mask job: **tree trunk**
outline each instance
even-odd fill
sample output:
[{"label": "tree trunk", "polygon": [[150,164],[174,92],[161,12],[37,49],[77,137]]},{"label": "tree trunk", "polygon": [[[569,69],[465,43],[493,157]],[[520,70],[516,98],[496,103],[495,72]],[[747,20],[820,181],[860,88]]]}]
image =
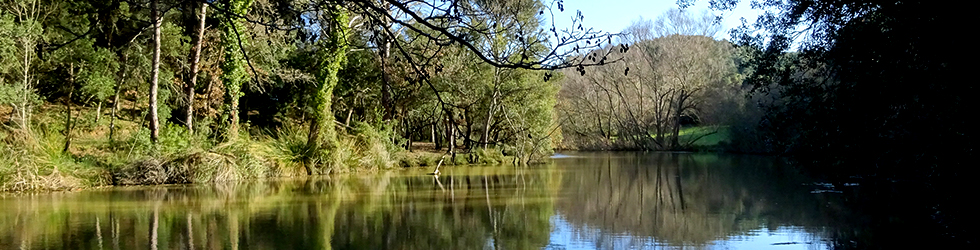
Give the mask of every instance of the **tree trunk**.
[{"label": "tree trunk", "polygon": [[463,120],[466,124],[466,130],[464,136],[463,134],[464,140],[464,148],[467,150],[471,149],[471,140],[472,124],[470,121],[470,112],[468,108],[463,110]]},{"label": "tree trunk", "polygon": [[96,118],[95,122],[97,123],[100,121],[101,115],[101,110],[103,103],[103,101],[98,101],[97,105],[96,114]]},{"label": "tree trunk", "polygon": [[383,119],[385,121],[391,120],[393,116],[393,102],[391,92],[391,83],[392,81],[387,69],[388,59],[390,56],[390,51],[391,43],[388,38],[384,38],[385,40],[384,45],[380,47],[381,68],[382,78],[382,105],[384,110]]},{"label": "tree trunk", "polygon": [[66,119],[64,132],[65,134],[65,143],[62,152],[66,153],[69,151],[72,139],[72,122],[71,99],[72,99],[75,87],[74,68],[72,64],[69,68],[69,78],[70,90],[68,94],[68,97],[65,103],[66,111]]},{"label": "tree trunk", "polygon": [[208,4],[202,3],[200,9],[198,32],[195,43],[191,51],[191,69],[190,82],[185,87],[184,91],[187,98],[187,102],[185,124],[189,132],[193,134],[193,113],[195,89],[197,82],[200,66],[200,57],[204,36],[206,21],[206,16]]},{"label": "tree trunk", "polygon": [[500,141],[500,129],[491,129],[491,132],[492,130],[494,134],[493,137],[493,141]]},{"label": "tree trunk", "polygon": [[488,148],[491,124],[493,120],[493,115],[496,104],[497,98],[498,93],[496,85],[494,91],[491,98],[491,103],[488,109],[486,122],[483,133],[480,143],[484,150]]},{"label": "tree trunk", "polygon": [[494,77],[493,81],[494,86],[492,95],[491,96],[491,102],[488,108],[486,123],[484,128],[484,132],[481,139],[480,143],[483,148],[486,149],[488,148],[489,136],[494,110],[496,106],[497,101],[497,97],[499,93],[499,88],[500,68],[494,68]]},{"label": "tree trunk", "polygon": [[204,105],[203,110],[208,113],[206,115],[213,111],[211,104],[212,104],[211,100],[214,93],[215,92],[211,89],[214,87],[214,80],[210,80],[212,81],[207,81],[207,85],[205,87],[205,98],[206,98],[203,104]]},{"label": "tree trunk", "polygon": [[412,152],[412,136],[413,132],[412,129],[411,124],[408,119],[403,118],[405,122],[404,121],[405,133],[405,137],[407,140],[405,147],[410,152]]},{"label": "tree trunk", "polygon": [[109,138],[110,142],[114,140],[115,125],[115,121],[117,117],[117,113],[119,108],[119,97],[121,93],[122,86],[125,81],[128,67],[126,64],[129,57],[124,52],[120,52],[120,68],[119,79],[117,80],[115,92],[113,98],[113,103],[111,109],[110,125]]},{"label": "tree trunk", "polygon": [[[314,113],[312,117],[306,148],[316,155],[322,155],[337,148],[337,139],[335,127],[335,119],[332,109],[332,99],[333,91],[339,80],[337,75],[346,61],[347,43],[345,36],[348,32],[348,17],[345,9],[341,5],[329,6],[328,14],[333,21],[329,30],[328,36],[320,43],[321,47],[316,78],[318,85],[313,97]],[[308,156],[304,164],[309,175],[313,173],[314,159]]]},{"label": "tree trunk", "polygon": [[453,113],[451,111],[447,111],[448,122],[446,131],[447,141],[447,154],[451,155],[452,162],[455,162],[455,156],[456,152],[455,151],[456,145],[455,141],[456,137],[455,121]]},{"label": "tree trunk", "polygon": [[159,139],[159,119],[157,111],[158,107],[157,99],[161,50],[161,32],[162,18],[159,12],[159,0],[151,0],[151,19],[153,22],[154,35],[153,42],[153,55],[151,73],[151,78],[149,98],[151,142],[157,143]]},{"label": "tree trunk", "polygon": [[353,108],[349,108],[348,111],[348,113],[345,120],[344,124],[345,128],[350,126],[350,123],[354,109]]},{"label": "tree trunk", "polygon": [[[244,26],[237,16],[233,17],[229,17],[223,24],[223,29],[222,44],[225,55],[224,61],[222,64],[222,81],[225,85],[226,89],[226,96],[228,103],[228,109],[226,113],[229,119],[227,129],[225,132],[226,140],[233,140],[238,137],[239,121],[239,101],[242,94],[242,87],[249,78],[246,68],[248,64],[244,49],[249,43],[247,36],[242,36],[240,32],[244,32]],[[245,0],[232,0],[227,10],[235,15],[243,16],[247,14],[250,7],[251,1]]]},{"label": "tree trunk", "polygon": [[431,143],[433,143],[436,150],[440,149],[436,133],[437,121],[436,123],[432,123],[430,126],[430,137]]},{"label": "tree trunk", "polygon": [[[38,59],[38,53],[34,53],[38,48],[39,42],[42,42],[43,27],[41,21],[41,2],[35,0],[18,7],[14,7],[15,11],[9,12],[14,14],[14,20],[19,20],[21,29],[26,29],[24,33],[19,37],[10,37],[20,43],[18,50],[23,53],[20,62],[22,67],[20,71],[21,79],[20,94],[12,104],[14,113],[17,113],[17,124],[22,132],[27,132],[31,129],[32,100],[36,98],[32,85],[38,85],[38,79],[31,76],[32,72],[37,66],[34,62]],[[22,2],[28,2],[22,0],[20,1],[10,1],[11,3]],[[8,9],[3,10],[4,15],[8,13]],[[13,55],[17,55],[14,51]]]},{"label": "tree trunk", "polygon": [[683,105],[686,99],[685,92],[684,90],[681,90],[678,100],[677,104],[677,108],[674,115],[673,134],[671,140],[671,145],[672,149],[677,149],[679,146],[679,136],[680,122]]},{"label": "tree trunk", "polygon": [[446,138],[441,133],[447,128],[446,123],[448,121],[442,120],[445,118],[443,118],[438,121],[432,125],[433,127],[433,141],[435,148],[437,151],[442,149],[443,147],[444,142],[442,141]]}]

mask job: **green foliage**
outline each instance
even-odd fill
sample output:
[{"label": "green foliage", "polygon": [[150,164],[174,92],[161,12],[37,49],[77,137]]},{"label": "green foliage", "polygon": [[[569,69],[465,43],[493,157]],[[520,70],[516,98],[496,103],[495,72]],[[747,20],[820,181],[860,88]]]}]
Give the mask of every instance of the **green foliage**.
[{"label": "green foliage", "polygon": [[[151,143],[146,129],[153,42],[146,29],[149,13],[146,2],[48,1],[5,1],[0,14],[0,106],[0,112],[22,127],[0,127],[4,149],[0,161],[12,163],[0,168],[0,183],[16,183],[52,173],[55,167],[63,170],[57,179],[79,179],[72,187],[109,184],[140,184],[207,182],[285,175],[302,175],[304,166],[316,174],[391,168],[394,164],[436,166],[444,154],[432,152],[416,154],[402,151],[408,142],[437,137],[446,140],[445,119],[450,112],[455,115],[459,147],[475,151],[472,158],[461,152],[453,164],[510,162],[498,149],[510,144],[524,160],[547,155],[557,130],[553,109],[557,87],[538,71],[492,68],[464,46],[422,43],[417,32],[437,32],[413,29],[388,38],[392,46],[385,52],[383,65],[380,49],[371,48],[378,40],[376,30],[363,29],[366,20],[354,6],[328,3],[306,17],[292,16],[297,5],[265,1],[235,0],[213,2],[223,10],[207,18],[210,29],[204,33],[200,77],[195,92],[195,134],[188,133],[175,116],[182,115],[185,97],[181,88],[187,84],[190,44],[196,25],[196,10],[178,4],[163,13],[157,113],[162,123],[158,144]],[[531,61],[544,57],[546,39],[537,17],[542,5],[541,1],[474,2],[471,7],[496,14],[475,16],[473,25],[501,30],[492,38],[472,32],[473,42],[489,46],[493,56],[515,61]],[[306,26],[298,32],[268,28],[264,23],[274,23],[277,27]],[[19,185],[16,189],[50,189],[57,185]],[[61,152],[68,136],[72,140],[68,152]],[[223,118],[216,117],[222,107],[226,111]],[[263,24],[247,22],[244,15]],[[108,140],[111,120],[113,140]]]},{"label": "green foliage", "polygon": [[[325,13],[331,17],[327,27],[327,37],[320,42],[317,52],[315,77],[317,86],[314,91],[310,106],[315,107],[312,115],[310,135],[307,145],[314,155],[321,155],[332,154],[330,163],[329,168],[334,169],[343,166],[352,166],[353,155],[351,151],[352,142],[348,141],[338,144],[337,135],[334,124],[335,119],[332,108],[332,99],[333,91],[339,80],[338,73],[346,61],[347,45],[346,40],[349,33],[347,25],[348,17],[347,10],[342,6],[332,6]],[[306,162],[308,170],[321,165],[315,163],[315,159],[311,159]]]},{"label": "green foliage", "polygon": [[0,12],[0,105],[11,105],[18,114],[18,120],[21,130],[26,130],[29,126],[30,116],[33,111],[33,107],[40,104],[40,99],[34,88],[36,60],[38,56],[33,52],[37,45],[43,40],[44,28],[38,19],[40,14],[38,9],[27,9],[32,4],[37,4],[36,2],[26,1],[18,1],[4,7],[21,10],[17,13]]},{"label": "green foliage", "polygon": [[20,138],[18,142],[10,142],[0,145],[0,176],[0,192],[13,191],[56,190],[68,190],[88,186],[109,185],[109,180],[106,173],[103,169],[96,167],[97,163],[93,158],[80,158],[62,151],[63,138],[60,134],[48,133],[38,133],[33,130],[27,131],[19,130],[5,136],[9,139]]},{"label": "green foliage", "polygon": [[287,125],[268,137],[257,142],[261,155],[279,167],[283,173],[295,173],[301,165],[306,164],[310,161],[326,167],[317,171],[330,172],[346,172],[359,170],[382,169],[391,168],[397,162],[401,149],[392,143],[390,139],[393,135],[391,128],[376,128],[366,123],[356,122],[350,135],[345,133],[339,136],[336,149],[329,151],[310,151],[306,144],[308,128]]},{"label": "green foliage", "polygon": [[99,48],[93,54],[91,60],[92,68],[86,71],[80,73],[83,84],[81,90],[98,101],[106,101],[114,92],[114,88],[116,81],[115,74],[118,70],[118,61],[113,52],[103,48]]},{"label": "green foliage", "polygon": [[[443,59],[447,64],[442,73],[433,78],[435,89],[446,90],[440,93],[442,100],[433,100],[429,102],[447,102],[457,116],[462,113],[468,117],[465,126],[475,126],[476,130],[467,135],[469,140],[478,141],[486,134],[501,134],[496,144],[516,145],[516,155],[524,161],[533,161],[548,154],[553,147],[551,139],[557,129],[554,109],[558,90],[556,78],[562,78],[559,74],[549,80],[545,80],[545,72],[522,69],[496,69],[484,63],[477,62],[475,55],[460,48],[452,48],[452,52]],[[425,110],[443,106],[419,105],[413,115],[422,116],[432,116]],[[491,139],[487,142],[494,143]]]},{"label": "green foliage", "polygon": [[476,148],[471,153],[471,158],[470,162],[476,164],[492,165],[505,164],[509,163],[505,157],[502,150],[495,148],[486,149],[480,148]]},{"label": "green foliage", "polygon": [[279,128],[266,139],[268,145],[265,149],[266,154],[269,159],[274,161],[281,168],[294,166],[298,167],[308,155],[306,144],[307,137],[306,137],[308,129],[289,123]]},{"label": "green foliage", "polygon": [[250,45],[249,36],[245,35],[247,31],[244,24],[244,20],[238,17],[247,15],[252,4],[252,0],[227,0],[224,7],[231,13],[225,16],[221,26],[222,30],[221,43],[224,53],[224,60],[221,66],[222,72],[221,79],[224,84],[227,102],[226,113],[231,118],[230,123],[227,127],[226,136],[231,139],[238,134],[239,98],[243,96],[242,87],[250,78],[247,67],[248,67],[243,50]]},{"label": "green foliage", "polygon": [[357,122],[354,127],[353,136],[356,136],[357,148],[361,153],[360,166],[367,168],[379,168],[383,169],[392,167],[393,162],[393,155],[402,149],[393,143],[391,139],[397,137],[390,127],[376,128],[366,123]]}]

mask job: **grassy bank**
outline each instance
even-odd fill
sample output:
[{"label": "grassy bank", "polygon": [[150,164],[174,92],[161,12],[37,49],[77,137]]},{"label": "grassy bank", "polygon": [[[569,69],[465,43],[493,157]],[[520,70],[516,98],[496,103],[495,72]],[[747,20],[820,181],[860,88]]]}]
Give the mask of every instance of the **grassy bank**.
[{"label": "grassy bank", "polygon": [[560,145],[560,149],[565,150],[608,151],[626,151],[649,150],[674,151],[733,151],[730,146],[733,141],[738,141],[733,131],[733,126],[725,125],[704,125],[700,126],[684,126],[679,129],[677,138],[678,146],[673,145],[673,131],[665,131],[659,141],[656,131],[649,131],[644,135],[626,135],[616,134],[623,131],[613,131],[606,135],[600,136],[596,135],[574,134],[564,137],[564,141]]},{"label": "grassy bank", "polygon": [[684,147],[681,150],[698,151],[729,152],[732,139],[730,130],[728,126],[696,126],[692,127],[684,127],[679,132],[678,139]]},{"label": "grassy bank", "polygon": [[[281,128],[275,131],[244,130],[235,140],[227,141],[212,137],[209,130],[191,134],[182,126],[168,126],[161,130],[159,143],[150,143],[148,130],[131,121],[117,120],[115,124],[117,131],[109,139],[109,120],[78,119],[92,123],[78,123],[71,134],[71,141],[67,151],[65,129],[57,127],[59,117],[50,117],[39,117],[30,130],[0,129],[0,136],[4,143],[0,144],[0,192],[68,190],[88,187],[112,185],[141,185],[218,182],[273,177],[307,175],[304,164],[313,154],[306,151],[307,128],[301,126]],[[403,167],[432,167],[443,161],[443,166],[473,164],[496,164],[513,162],[513,157],[504,156],[501,150],[488,150],[476,149],[467,153],[460,153],[454,158],[436,149],[422,147],[412,151],[402,149],[391,142],[389,133],[366,124],[359,124],[339,131],[339,147],[321,155],[315,174],[374,171]]]}]

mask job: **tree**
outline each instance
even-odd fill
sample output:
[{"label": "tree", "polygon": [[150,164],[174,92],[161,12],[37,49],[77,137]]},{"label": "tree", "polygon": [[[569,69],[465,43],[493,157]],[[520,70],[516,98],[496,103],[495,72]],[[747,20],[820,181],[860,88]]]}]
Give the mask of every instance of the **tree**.
[{"label": "tree", "polygon": [[[311,105],[315,108],[311,119],[307,144],[308,150],[317,155],[322,151],[331,151],[337,148],[337,137],[334,124],[335,120],[332,108],[332,98],[333,90],[338,82],[338,73],[346,61],[347,45],[347,37],[349,33],[348,13],[344,7],[339,5],[330,6],[319,14],[330,17],[322,19],[324,39],[319,42],[315,67],[317,71],[316,76],[316,86]],[[311,174],[318,159],[310,156],[305,163],[307,172]]]},{"label": "tree", "polygon": [[15,122],[22,131],[28,131],[31,127],[30,119],[33,107],[38,104],[38,96],[35,92],[33,87],[36,83],[36,77],[33,71],[37,63],[37,54],[33,51],[42,41],[44,29],[41,23],[42,7],[40,1],[5,1],[2,6],[3,12],[0,16],[0,55],[0,74],[4,74],[0,81],[0,102],[11,105],[16,115]]},{"label": "tree", "polygon": [[[758,90],[777,96],[783,104],[773,108],[772,116],[779,115],[793,119],[770,120],[767,126],[774,131],[795,131],[792,136],[775,138],[783,152],[812,156],[807,161],[843,162],[852,160],[863,161],[870,166],[881,165],[876,159],[895,158],[937,159],[946,158],[955,161],[961,157],[945,154],[970,147],[969,132],[970,123],[955,114],[971,104],[972,99],[962,97],[976,91],[971,85],[952,84],[963,78],[966,66],[959,56],[947,49],[965,44],[965,39],[948,37],[947,29],[965,23],[968,15],[957,10],[952,13],[925,1],[878,2],[874,1],[853,1],[835,2],[802,1],[785,4],[768,3],[757,6],[767,12],[756,21],[734,30],[735,41],[761,51],[752,61],[756,68],[749,80]],[[730,9],[738,1],[720,1],[719,9]],[[876,168],[872,170],[913,170],[917,168]],[[798,52],[791,55],[784,51],[798,45]],[[941,135],[918,132],[943,131]],[[881,98],[873,103],[866,99]],[[880,156],[863,157],[869,153]],[[909,163],[918,161],[899,161]]]},{"label": "tree", "polygon": [[157,99],[159,90],[158,91],[161,51],[161,28],[163,21],[161,13],[160,14],[159,0],[151,0],[150,13],[151,13],[150,18],[153,23],[153,30],[154,34],[153,39],[153,56],[150,77],[151,77],[150,84],[149,99],[150,131],[151,140],[156,144],[159,140],[159,131],[160,129],[158,109],[158,103]]},{"label": "tree", "polygon": [[[539,69],[555,69],[571,67],[598,65],[598,63],[588,62],[583,58],[567,57],[579,49],[588,50],[599,47],[602,42],[611,42],[612,35],[589,28],[585,28],[580,25],[583,17],[579,11],[573,20],[572,26],[567,28],[556,27],[553,23],[548,30],[537,30],[515,35],[516,41],[510,47],[518,57],[495,57],[489,44],[479,44],[474,42],[491,40],[497,34],[519,28],[528,23],[516,22],[488,23],[481,25],[487,17],[514,16],[521,11],[525,11],[522,15],[538,17],[554,13],[555,6],[560,11],[564,11],[563,1],[556,1],[548,8],[532,8],[538,12],[528,12],[532,6],[545,6],[537,1],[516,1],[506,4],[494,4],[482,1],[461,1],[457,0],[431,3],[384,0],[379,3],[370,1],[357,1],[351,3],[353,12],[364,16],[376,24],[392,23],[419,34],[421,39],[427,40],[439,46],[445,46],[456,43],[475,53],[479,59],[495,67]],[[550,35],[558,42],[551,44],[537,35]],[[539,50],[537,46],[545,46],[549,50]],[[532,2],[536,5],[526,5]]]},{"label": "tree", "polygon": [[[645,27],[651,27],[650,31],[657,37],[664,37],[672,35],[704,36],[714,38],[716,34],[723,28],[715,22],[715,17],[710,14],[705,10],[699,14],[694,14],[682,9],[672,8],[662,14],[650,25],[645,25]],[[642,29],[631,29],[633,30],[642,31]],[[640,24],[644,21],[640,19]]]},{"label": "tree", "polygon": [[226,89],[227,106],[226,113],[228,117],[228,124],[224,135],[230,140],[238,137],[239,117],[239,99],[242,95],[242,88],[244,83],[248,82],[250,78],[247,68],[247,60],[244,50],[249,44],[248,37],[240,35],[246,31],[240,17],[246,15],[252,3],[252,0],[227,0],[224,5],[226,12],[226,19],[221,25],[223,33],[221,41],[224,52],[224,61],[222,64],[222,80]]},{"label": "tree", "polygon": [[191,62],[190,81],[185,85],[184,92],[186,96],[185,125],[190,132],[193,133],[194,103],[195,88],[197,83],[198,76],[200,72],[200,63],[201,53],[206,25],[207,4],[200,4],[199,24],[197,27],[197,35],[194,39],[194,45],[192,49],[190,57]]},{"label": "tree", "polygon": [[[629,46],[610,47],[603,50],[618,50],[623,53],[624,65],[612,64],[598,67],[592,74],[570,72],[562,91],[562,111],[566,118],[562,119],[564,127],[571,131],[576,143],[583,147],[620,147],[640,149],[668,150],[685,148],[701,138],[697,137],[681,142],[680,130],[684,117],[698,117],[717,112],[707,108],[727,97],[714,95],[726,92],[721,90],[736,88],[737,77],[729,43],[711,38],[713,28],[705,12],[701,18],[690,17],[686,12],[670,10],[653,22],[646,20],[636,21],[624,31],[628,35],[623,39],[630,42]],[[690,34],[675,34],[670,32],[685,32]]]},{"label": "tree", "polygon": [[[966,201],[971,194],[961,191],[970,189],[969,164],[974,157],[975,140],[973,131],[977,124],[963,115],[976,105],[974,84],[962,84],[962,79],[969,79],[971,52],[951,48],[969,47],[968,38],[954,35],[959,27],[970,22],[972,6],[959,6],[951,8],[926,1],[770,1],[753,5],[767,12],[757,20],[733,31],[735,42],[758,49],[761,53],[751,61],[757,66],[749,80],[760,93],[767,94],[777,101],[770,105],[760,125],[770,135],[764,139],[772,141],[778,151],[791,155],[809,170],[825,174],[831,179],[890,184],[876,185],[867,197],[877,199],[882,197],[878,192],[893,193],[889,188],[900,186],[935,194],[923,196],[924,201],[905,205],[922,211],[918,216],[929,223],[914,228],[928,228],[938,234],[920,242],[944,242],[954,249],[975,242],[975,229],[971,226],[977,218]],[[738,0],[715,1],[715,9],[733,9]],[[797,53],[786,53],[795,46]]]},{"label": "tree", "polygon": [[98,122],[101,118],[102,105],[112,94],[115,81],[113,76],[119,67],[115,53],[107,49],[95,45],[97,35],[92,32],[92,22],[94,13],[88,13],[78,10],[90,10],[92,5],[82,2],[52,2],[47,5],[51,8],[43,21],[44,25],[58,28],[45,30],[46,46],[52,49],[37,50],[39,57],[44,59],[37,67],[39,72],[44,72],[39,78],[44,84],[39,85],[46,92],[62,93],[68,97],[62,99],[65,109],[65,120],[63,132],[65,139],[63,152],[67,152],[70,148],[74,132],[79,120],[74,111],[75,104],[95,106],[94,121]]},{"label": "tree", "polygon": [[679,140],[679,134],[682,116],[689,115],[697,117],[702,105],[706,101],[704,94],[711,88],[723,88],[733,83],[731,78],[735,71],[734,65],[731,54],[731,47],[725,42],[718,42],[707,37],[674,35],[665,38],[655,54],[654,68],[659,74],[656,81],[668,85],[670,105],[674,105],[671,119],[672,127],[670,147],[677,148],[682,146]]}]

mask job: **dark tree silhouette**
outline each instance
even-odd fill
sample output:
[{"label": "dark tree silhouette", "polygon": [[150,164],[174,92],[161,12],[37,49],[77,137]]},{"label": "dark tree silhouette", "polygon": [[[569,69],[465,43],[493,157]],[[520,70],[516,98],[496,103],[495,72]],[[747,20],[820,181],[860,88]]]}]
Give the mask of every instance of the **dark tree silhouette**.
[{"label": "dark tree silhouette", "polygon": [[[731,32],[736,43],[756,48],[758,52],[752,63],[758,68],[749,80],[758,91],[778,97],[779,104],[770,106],[762,124],[778,151],[791,155],[814,171],[853,180],[875,181],[883,183],[868,190],[909,191],[903,195],[921,195],[922,204],[906,204],[919,212],[907,221],[926,222],[923,230],[935,230],[945,244],[969,244],[975,241],[975,229],[969,226],[976,216],[966,208],[966,190],[976,189],[968,185],[975,145],[973,129],[978,124],[967,116],[976,105],[976,85],[968,83],[969,58],[974,58],[975,50],[970,51],[966,36],[958,35],[969,22],[971,7],[943,5],[930,1],[892,1],[858,0],[828,1],[753,1],[753,6],[767,11],[753,23],[746,23]],[[717,10],[733,10],[739,0],[713,0],[710,5]],[[887,199],[870,199],[874,207],[885,209]],[[797,40],[798,52],[787,54]],[[679,4],[688,6],[694,2],[683,0]]]}]

